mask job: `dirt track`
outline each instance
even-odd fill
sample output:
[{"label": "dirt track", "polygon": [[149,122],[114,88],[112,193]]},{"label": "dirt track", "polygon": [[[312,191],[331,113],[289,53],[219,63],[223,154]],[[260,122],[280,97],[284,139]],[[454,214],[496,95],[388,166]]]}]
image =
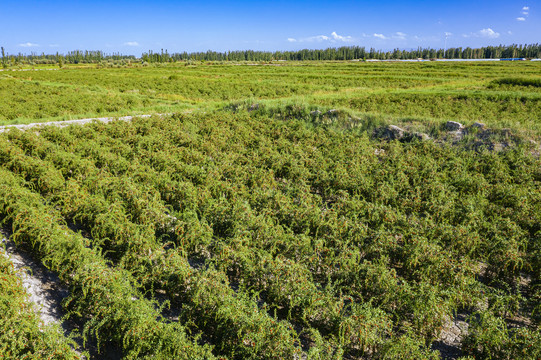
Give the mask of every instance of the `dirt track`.
[{"label": "dirt track", "polygon": [[56,69],[54,68],[52,69],[0,69],[0,71],[4,71],[8,72],[13,71],[56,71],[60,69]]},{"label": "dirt track", "polygon": [[[11,128],[17,128],[21,130],[26,130],[34,127],[47,126],[52,126],[63,127],[75,124],[81,125],[89,123],[96,121],[106,123],[116,120],[129,121],[135,118],[148,118],[153,115],[138,115],[136,116],[112,117],[95,118],[91,118],[75,120],[70,120],[49,122],[39,123],[23,124],[11,125],[0,126],[0,133],[1,133]],[[156,114],[159,116],[164,114]]]}]

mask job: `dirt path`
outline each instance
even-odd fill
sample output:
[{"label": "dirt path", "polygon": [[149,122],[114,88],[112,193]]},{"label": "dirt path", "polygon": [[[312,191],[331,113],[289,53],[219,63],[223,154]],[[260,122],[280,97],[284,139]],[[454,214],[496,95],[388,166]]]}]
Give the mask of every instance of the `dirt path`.
[{"label": "dirt path", "polygon": [[[24,124],[10,125],[0,126],[0,133],[4,132],[11,128],[17,128],[21,130],[26,130],[34,127],[45,126],[52,126],[63,127],[75,124],[81,125],[89,123],[96,121],[107,123],[115,120],[130,121],[134,118],[149,118],[153,115],[138,115],[134,116],[114,117],[93,118],[59,121],[38,123]],[[166,114],[157,114],[155,115],[162,116]]]},{"label": "dirt path", "polygon": [[51,69],[0,69],[0,71],[4,71],[8,72],[13,71],[56,71],[60,69],[53,68]]}]

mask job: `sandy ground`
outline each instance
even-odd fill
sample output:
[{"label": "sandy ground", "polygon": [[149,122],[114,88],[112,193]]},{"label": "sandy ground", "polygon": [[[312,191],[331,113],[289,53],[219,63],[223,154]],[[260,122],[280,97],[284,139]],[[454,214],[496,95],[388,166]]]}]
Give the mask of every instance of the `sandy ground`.
[{"label": "sandy ground", "polygon": [[468,324],[466,321],[466,314],[461,313],[454,318],[448,320],[438,340],[435,341],[432,345],[432,349],[440,351],[441,358],[446,360],[457,359],[463,355],[461,349],[461,343],[468,330]]},{"label": "sandy ground", "polygon": [[36,310],[39,314],[41,319],[45,325],[53,323],[61,324],[61,317],[64,315],[61,306],[61,302],[69,293],[67,289],[62,286],[57,276],[35,261],[26,253],[16,248],[15,244],[11,241],[6,239],[6,234],[2,232],[0,235],[2,243],[5,247],[5,250],[0,247],[0,252],[4,256],[9,257],[22,280],[24,287],[29,295],[29,301],[36,305]]},{"label": "sandy ground", "polygon": [[[61,304],[63,299],[69,295],[69,291],[61,282],[56,274],[48,270],[39,262],[35,260],[27,253],[17,248],[13,242],[9,238],[9,234],[0,228],[0,256],[4,256],[10,259],[22,280],[24,287],[29,295],[28,300],[34,304],[36,311],[45,325],[54,324],[58,324],[65,334],[68,335],[75,329],[80,327],[76,324],[70,321],[62,321],[62,317],[65,315]],[[98,353],[94,339],[86,343],[86,349],[89,353],[91,359],[118,360],[122,358],[122,353],[120,349],[116,348],[109,348],[106,352]],[[79,348],[74,350],[79,353],[83,347],[83,343],[82,338],[74,338]]]}]

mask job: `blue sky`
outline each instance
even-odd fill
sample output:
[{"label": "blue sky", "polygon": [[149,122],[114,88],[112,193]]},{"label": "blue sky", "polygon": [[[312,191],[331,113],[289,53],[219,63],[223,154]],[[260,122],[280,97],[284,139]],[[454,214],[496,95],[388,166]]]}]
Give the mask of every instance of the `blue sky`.
[{"label": "blue sky", "polygon": [[438,48],[459,46],[466,47],[518,43],[541,43],[541,1],[486,1],[460,0],[439,2],[427,1],[297,1],[174,1],[168,0],[146,1],[137,0],[125,1],[16,1],[0,0],[0,44],[10,53],[52,53],[80,49],[139,55],[144,51],[166,49],[170,52],[215,50],[219,51],[248,49],[261,50],[288,50],[358,45],[380,49],[431,47]]}]

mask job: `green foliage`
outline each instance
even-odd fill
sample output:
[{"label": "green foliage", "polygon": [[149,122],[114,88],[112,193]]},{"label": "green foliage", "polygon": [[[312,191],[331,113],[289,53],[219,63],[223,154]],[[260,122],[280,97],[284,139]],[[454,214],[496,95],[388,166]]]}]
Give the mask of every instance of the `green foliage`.
[{"label": "green foliage", "polygon": [[[88,67],[74,69],[67,66],[62,71],[13,71],[0,76],[0,122],[7,123],[44,121],[113,115],[180,112],[197,108],[205,110],[246,107],[251,111],[283,118],[307,118],[319,124],[339,123],[344,127],[366,130],[370,122],[399,125],[403,123],[416,125],[425,132],[449,120],[471,123],[478,120],[491,128],[511,127],[516,130],[533,132],[538,135],[541,129],[537,118],[540,113],[541,99],[537,84],[540,64],[534,62],[442,63],[340,63],[324,62],[296,66],[286,63],[275,66],[237,66],[232,64],[185,66],[173,63],[157,67],[134,68],[130,67],[97,69]],[[338,110],[328,116],[327,110]]]},{"label": "green foliage", "polygon": [[[293,103],[282,107],[242,105],[215,112],[175,115],[66,128],[44,127],[37,133],[12,130],[0,136],[0,213],[12,227],[17,245],[26,247],[69,284],[71,293],[64,305],[69,314],[84,323],[84,336],[98,339],[101,347],[111,343],[121,347],[128,357],[168,357],[192,351],[193,357],[280,358],[438,358],[430,346],[441,337],[450,319],[457,313],[476,313],[469,320],[471,331],[464,343],[464,352],[483,357],[517,356],[538,331],[539,239],[541,219],[541,161],[524,145],[500,152],[476,151],[429,142],[388,142],[370,138],[363,132],[319,122],[324,116],[310,114],[313,108]],[[515,329],[510,326],[515,318],[525,319]],[[338,123],[347,115],[331,112]],[[486,340],[481,333],[486,327],[492,334]],[[536,346],[523,354],[536,356]],[[74,233],[65,223],[82,231]]]},{"label": "green foliage", "polygon": [[5,52],[4,47],[1,47],[2,62],[2,66],[5,70],[8,66],[6,59],[6,55]]},{"label": "green foliage", "polygon": [[472,318],[468,336],[464,340],[464,351],[476,358],[487,359],[538,359],[541,355],[541,334],[537,329],[521,328],[510,328],[501,318],[497,318],[489,313],[482,313]]},{"label": "green foliage", "polygon": [[7,359],[48,358],[53,359],[81,359],[81,356],[73,351],[74,342],[63,336],[62,331],[58,326],[43,325],[30,302],[21,280],[14,269],[13,265],[0,249],[0,329],[0,357]]},{"label": "green foliage", "polygon": [[425,345],[423,341],[418,339],[415,334],[406,334],[389,340],[381,353],[376,356],[376,358],[388,360],[417,359],[429,360],[434,359],[438,359],[440,358],[438,353],[429,350]]},{"label": "green foliage", "polygon": [[71,316],[86,320],[83,333],[87,339],[91,336],[97,339],[99,346],[106,340],[122,346],[128,358],[144,357],[154,354],[167,357],[184,358],[210,357],[209,348],[197,345],[196,341],[188,339],[183,327],[178,324],[167,324],[161,320],[152,302],[143,299],[127,273],[121,269],[111,269],[101,256],[100,252],[86,247],[86,242],[80,234],[75,234],[62,225],[54,210],[49,208],[40,201],[40,197],[19,185],[19,180],[3,169],[0,174],[3,180],[0,190],[0,208],[3,217],[10,222],[13,229],[13,240],[19,245],[32,249],[48,268],[58,273],[63,281],[70,281],[70,295],[63,304]]},{"label": "green foliage", "polygon": [[517,86],[530,87],[528,86],[535,87],[541,87],[541,79],[537,78],[530,78],[532,79],[524,78],[501,78],[503,79],[494,80],[492,83],[499,85],[508,85]]}]

